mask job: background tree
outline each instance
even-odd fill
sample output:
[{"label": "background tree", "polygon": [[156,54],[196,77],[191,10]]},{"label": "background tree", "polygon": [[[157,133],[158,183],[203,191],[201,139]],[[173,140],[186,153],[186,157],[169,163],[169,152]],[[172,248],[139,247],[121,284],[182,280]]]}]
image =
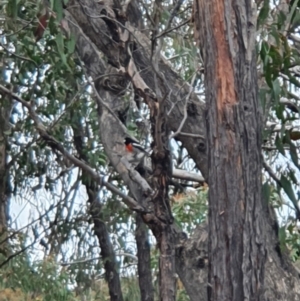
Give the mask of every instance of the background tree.
[{"label": "background tree", "polygon": [[[236,109],[241,116],[254,118],[258,101],[255,97],[255,56],[249,43],[255,39],[259,80],[259,96],[263,109],[263,143],[260,151],[260,134],[246,137],[257,149],[255,160],[249,157],[243,139],[236,135],[242,164],[252,177],[253,187],[244,197],[250,205],[259,198],[260,183],[264,201],[264,223],[254,228],[266,231],[265,246],[261,245],[256,255],[266,253],[264,299],[299,300],[298,273],[290,262],[298,259],[298,191],[297,184],[299,131],[296,124],[299,117],[297,89],[298,40],[297,36],[299,12],[296,1],[290,4],[283,1],[273,6],[267,1],[258,1],[258,22],[249,17],[255,16],[255,8],[243,10],[242,3],[236,8],[241,11],[236,18],[247,16],[251,33],[244,30],[243,24],[237,24],[237,44],[227,47],[220,29],[220,39],[204,39],[205,31],[199,25],[198,14],[205,13],[205,7],[196,2],[192,13],[192,2],[131,1],[127,2],[57,1],[34,3],[23,0],[2,2],[1,11],[1,60],[3,75],[1,82],[1,105],[5,104],[4,121],[10,119],[11,129],[4,132],[6,146],[5,174],[9,185],[2,193],[7,201],[12,193],[11,220],[4,221],[9,227],[3,242],[9,242],[9,254],[3,254],[2,263],[3,278],[2,287],[6,295],[16,297],[25,294],[46,299],[61,298],[68,299],[85,296],[91,299],[101,299],[109,295],[111,300],[134,299],[153,300],[159,296],[164,300],[175,299],[206,300],[208,263],[206,215],[206,186],[203,179],[208,179],[210,186],[218,183],[208,169],[215,154],[210,128],[206,139],[205,104],[213,104],[206,98],[219,99],[212,81],[217,79],[207,65],[219,51],[208,51],[208,46],[217,41],[225,52],[214,58],[226,64],[226,70],[238,87],[242,72],[253,80],[253,84],[235,90],[229,99],[243,101],[247,89],[252,91],[247,103]],[[123,137],[129,134],[136,136],[147,146],[152,145],[152,177],[135,170],[124,160]],[[14,215],[15,203],[31,206],[32,215],[28,223]],[[263,152],[264,180],[253,177],[260,170],[259,151]],[[249,232],[258,221],[248,218],[244,234],[253,237]],[[227,49],[242,55],[233,58],[230,74]],[[194,44],[194,24],[202,40],[198,48]],[[273,210],[274,206],[285,213],[278,223]],[[234,296],[248,295],[247,284]],[[258,134],[260,125],[253,118],[251,125]],[[212,17],[219,19],[229,12],[221,10]],[[215,120],[212,106],[208,114],[209,123]],[[250,69],[237,69],[245,59]],[[218,217],[220,213],[211,208],[208,215]],[[202,22],[213,20],[208,10]],[[174,268],[181,281],[175,287]],[[219,123],[219,131],[231,132]],[[239,200],[239,190],[230,201]],[[225,212],[217,222],[223,222],[227,216]],[[152,235],[142,225],[141,220],[150,228]],[[222,144],[229,145],[224,134]],[[241,273],[239,266],[231,274]],[[21,291],[7,289],[21,286]],[[227,118],[234,121],[229,109]],[[216,200],[211,189],[210,200]],[[235,132],[248,130],[240,127]],[[232,128],[240,124],[231,122]],[[257,265],[263,267],[263,261]]]}]

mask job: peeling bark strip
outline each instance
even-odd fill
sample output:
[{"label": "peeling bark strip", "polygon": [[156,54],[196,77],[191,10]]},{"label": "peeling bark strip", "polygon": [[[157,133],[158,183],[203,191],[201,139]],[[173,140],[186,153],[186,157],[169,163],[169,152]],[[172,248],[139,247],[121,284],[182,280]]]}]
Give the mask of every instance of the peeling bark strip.
[{"label": "peeling bark strip", "polygon": [[213,34],[215,38],[216,46],[215,50],[216,52],[216,61],[217,61],[215,65],[216,69],[216,74],[218,82],[218,93],[217,97],[218,115],[219,119],[222,118],[222,111],[225,109],[224,106],[229,105],[233,105],[237,103],[237,98],[235,90],[233,63],[229,49],[229,46],[226,37],[226,22],[224,12],[225,12],[223,0],[217,0],[215,5],[211,5],[212,14]]},{"label": "peeling bark strip", "polygon": [[206,97],[207,109],[207,127],[209,171],[209,259],[208,300],[217,301],[263,300],[265,255],[265,231],[261,198],[261,115],[257,93],[256,57],[254,47],[252,43],[253,37],[243,33],[252,33],[253,12],[250,1],[218,0],[209,1],[203,0],[195,0],[194,9],[195,31],[202,49],[204,49]]}]

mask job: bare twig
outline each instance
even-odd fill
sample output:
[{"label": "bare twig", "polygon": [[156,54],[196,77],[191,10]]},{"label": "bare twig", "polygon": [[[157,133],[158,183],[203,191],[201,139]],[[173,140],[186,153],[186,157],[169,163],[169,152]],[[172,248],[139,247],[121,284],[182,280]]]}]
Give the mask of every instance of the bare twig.
[{"label": "bare twig", "polygon": [[15,57],[24,61],[27,61],[33,64],[36,68],[36,72],[37,72],[36,76],[32,75],[32,78],[35,77],[34,83],[32,84],[31,85],[30,93],[29,95],[29,99],[31,99],[32,95],[33,95],[35,90],[37,86],[38,81],[40,77],[40,69],[36,62],[29,58],[21,56],[15,53],[10,51],[3,43],[0,43],[0,46],[9,54]]},{"label": "bare twig", "polygon": [[282,97],[279,101],[280,103],[284,105],[292,111],[296,113],[300,113],[300,110],[295,103],[290,100],[286,98]]},{"label": "bare twig", "polygon": [[177,29],[187,24],[192,20],[190,19],[187,20],[183,22],[178,25],[168,29],[169,30],[166,30],[162,32],[158,35],[157,34],[156,38],[159,38],[165,35],[170,32],[172,32],[172,31]]},{"label": "bare twig", "polygon": [[196,182],[203,183],[205,182],[204,178],[200,175],[199,174],[190,172],[180,169],[173,168],[172,173],[172,177],[179,179],[180,179],[188,181],[192,181]]},{"label": "bare twig", "polygon": [[[280,132],[282,129],[282,125],[281,125],[277,123],[271,122],[267,122],[266,125],[266,127],[272,130],[272,132]],[[299,125],[294,126],[290,125],[284,125],[284,129],[286,130],[293,131],[299,131],[300,127]]]},{"label": "bare twig", "polygon": [[187,111],[188,102],[190,98],[191,94],[193,91],[193,85],[197,74],[196,72],[193,76],[191,83],[189,92],[186,98],[186,100],[184,108],[184,116],[176,132],[170,135],[169,139],[171,139],[177,136],[181,131],[188,116]]},{"label": "bare twig", "polygon": [[273,180],[281,187],[282,187],[281,181],[280,180],[276,175],[272,169],[266,162],[267,161],[263,160],[263,166]]},{"label": "bare twig", "polygon": [[202,135],[194,134],[191,133],[181,132],[177,135],[182,136],[183,136],[195,138],[200,138],[204,140],[206,138]]},{"label": "bare twig", "polygon": [[[47,230],[52,229],[50,228],[54,225],[50,225],[40,233],[35,232],[34,235],[34,241],[28,245],[23,247],[18,251],[8,256],[5,260],[0,263],[0,269],[5,265],[11,260],[24,252],[31,247],[35,245],[43,233],[46,233]],[[33,230],[34,232],[34,229]]]},{"label": "bare twig", "polygon": [[89,84],[92,88],[97,100],[98,105],[102,105],[110,112],[112,116],[118,120],[119,120],[115,113],[109,106],[102,98],[99,94],[96,88],[95,87],[94,83],[92,82],[90,78],[86,72],[86,70],[80,58],[78,57],[79,58],[79,62],[82,68],[86,78]]},{"label": "bare twig", "polygon": [[[77,264],[81,264],[89,262],[96,260],[102,259],[102,256],[100,256],[93,258],[89,258],[75,261],[71,262],[61,262],[60,265],[63,266],[67,266]],[[138,260],[136,256],[132,254],[128,253],[120,252],[121,253],[117,253],[116,256],[122,256],[131,258],[135,261],[137,261]]]},{"label": "bare twig", "polygon": [[6,38],[11,36],[16,35],[20,32],[27,28],[29,25],[33,23],[36,18],[35,16],[31,21],[28,22],[22,27],[18,30],[9,34],[0,35],[5,37],[6,37]]},{"label": "bare twig", "polygon": [[50,206],[44,213],[34,220],[33,220],[29,223],[16,231],[15,231],[7,237],[4,240],[0,241],[0,246],[3,242],[4,243],[10,239],[11,239],[18,234],[19,234],[24,230],[30,226],[31,226],[35,223],[39,221],[41,221],[42,218],[47,216],[55,207],[59,206],[62,201],[59,201],[55,206],[53,205]]}]

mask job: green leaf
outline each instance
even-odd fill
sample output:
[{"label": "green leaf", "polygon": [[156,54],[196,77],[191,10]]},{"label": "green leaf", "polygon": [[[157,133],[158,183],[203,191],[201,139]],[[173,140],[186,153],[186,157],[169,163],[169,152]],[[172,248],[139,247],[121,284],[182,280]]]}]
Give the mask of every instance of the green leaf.
[{"label": "green leaf", "polygon": [[291,235],[294,231],[295,225],[291,224],[289,224],[287,228],[287,229]]},{"label": "green leaf", "polygon": [[280,46],[280,42],[278,46],[271,45],[270,48],[269,54],[271,57],[272,58],[269,64],[269,68],[271,68],[273,74],[272,78],[273,80],[277,78],[279,74],[279,72],[282,68],[283,59],[278,47]]},{"label": "green leaf", "polygon": [[62,20],[63,16],[63,9],[62,0],[54,0],[53,7],[53,9],[56,14],[56,18],[57,22],[60,22]]},{"label": "green leaf", "polygon": [[292,181],[295,185],[298,185],[298,181],[295,175],[295,171],[291,169],[289,169],[289,175]]},{"label": "green leaf", "polygon": [[68,69],[71,73],[71,70],[67,62],[67,57],[64,51],[64,40],[63,36],[61,32],[59,32],[56,36],[55,40],[56,42],[58,51],[60,55],[60,57],[63,63]]},{"label": "green leaf", "polygon": [[300,22],[300,14],[296,12],[292,18],[292,24],[293,28],[295,25],[295,27],[299,26]]},{"label": "green leaf", "polygon": [[267,18],[269,14],[269,0],[264,0],[264,2],[263,6],[260,11],[257,19],[257,28],[259,28],[263,23],[264,25],[264,23]]},{"label": "green leaf", "polygon": [[63,36],[61,32],[60,32],[56,35],[55,39],[57,47],[59,54],[64,54],[64,41]]},{"label": "green leaf", "polygon": [[271,26],[271,32],[270,32],[273,37],[274,37],[276,44],[276,45],[280,45],[280,38],[278,28],[274,26]]},{"label": "green leaf", "polygon": [[275,108],[276,116],[276,117],[281,120],[284,120],[284,114],[283,114],[285,109],[284,105],[279,103],[278,104]]},{"label": "green leaf", "polygon": [[135,123],[133,122],[129,122],[127,125],[127,129],[128,129],[130,133],[135,133],[137,131],[137,127]]},{"label": "green leaf", "polygon": [[267,113],[266,110],[266,98],[268,94],[269,90],[261,88],[259,91],[259,98],[263,109],[263,113],[265,114]]},{"label": "green leaf", "polygon": [[285,23],[286,19],[286,17],[287,17],[285,13],[281,10],[280,10],[277,17],[278,28],[280,31]]},{"label": "green leaf", "polygon": [[284,131],[284,135],[282,140],[284,144],[290,144],[291,140],[290,139],[290,131],[286,130]]},{"label": "green leaf", "polygon": [[293,162],[297,168],[300,168],[298,158],[297,149],[295,145],[290,141],[290,155]]},{"label": "green leaf", "polygon": [[286,24],[290,26],[292,18],[294,14],[297,7],[298,3],[299,0],[295,0],[292,6],[288,15],[287,16]]},{"label": "green leaf", "polygon": [[286,231],[285,226],[283,226],[279,228],[278,235],[279,241],[280,243],[280,247],[282,251],[286,249]]},{"label": "green leaf", "polygon": [[263,200],[264,200],[266,204],[268,204],[270,200],[271,191],[270,190],[270,186],[268,182],[265,182],[262,187],[262,192]]},{"label": "green leaf", "polygon": [[261,45],[260,54],[261,58],[265,65],[265,60],[267,55],[269,51],[269,46],[267,42],[266,41],[262,41]]},{"label": "green leaf", "polygon": [[296,197],[290,181],[289,182],[288,178],[283,175],[281,175],[281,179],[280,180],[282,187],[284,191],[295,206],[298,207],[298,205]]},{"label": "green leaf", "polygon": [[9,15],[12,19],[16,19],[18,14],[18,0],[10,0],[7,5],[7,9],[8,17]]},{"label": "green leaf", "polygon": [[270,60],[270,56],[267,56],[266,63],[265,68],[264,66],[265,78],[267,83],[270,88],[274,87],[273,86],[272,81],[274,77],[274,73],[269,62]]},{"label": "green leaf", "polygon": [[279,81],[277,77],[273,82],[272,84],[272,88],[273,96],[275,100],[276,103],[280,102],[279,101],[281,90],[280,82]]},{"label": "green leaf", "polygon": [[285,152],[281,138],[279,135],[280,134],[277,134],[275,140],[275,145],[279,152],[284,156],[285,156]]},{"label": "green leaf", "polygon": [[68,52],[69,54],[73,54],[75,50],[76,43],[75,36],[74,38],[73,34],[67,42],[67,46]]}]

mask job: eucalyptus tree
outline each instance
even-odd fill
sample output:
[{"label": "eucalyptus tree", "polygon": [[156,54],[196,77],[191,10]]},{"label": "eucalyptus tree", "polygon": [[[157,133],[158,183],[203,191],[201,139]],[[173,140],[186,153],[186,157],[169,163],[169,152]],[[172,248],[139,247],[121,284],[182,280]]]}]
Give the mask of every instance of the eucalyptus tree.
[{"label": "eucalyptus tree", "polygon": [[[28,226],[34,238],[25,248],[40,242],[46,256],[54,256],[56,261],[74,267],[78,290],[84,278],[86,286],[94,287],[93,271],[104,272],[111,300],[123,300],[125,294],[123,267],[132,257],[137,267],[133,274],[138,277],[141,300],[155,300],[154,277],[158,268],[158,291],[161,300],[175,300],[178,275],[190,300],[269,300],[299,300],[298,273],[292,264],[298,257],[298,235],[296,225],[299,215],[297,181],[299,144],[298,71],[298,40],[299,10],[297,1],[272,4],[267,1],[175,1],[125,1],[60,0],[33,2],[12,0],[1,4],[5,13],[1,18],[1,58],[3,73],[1,84],[1,142],[1,184],[1,212],[7,211],[9,199],[34,199],[40,216]],[[125,136],[134,136],[153,151],[150,158],[135,169],[126,158]],[[293,209],[288,220],[278,224],[273,207],[282,208],[285,204]],[[149,243],[153,233],[159,252],[159,261],[155,268],[152,264],[155,252]],[[129,248],[128,231],[132,234],[134,228],[137,254]],[[199,196],[191,198],[192,182],[198,183]],[[0,214],[0,221],[6,230],[10,222],[6,214]],[[203,200],[207,184],[209,188],[208,215]],[[2,265],[21,251],[11,248]],[[50,198],[48,208],[38,201],[45,195]],[[7,232],[3,241],[10,241],[14,233]],[[72,245],[77,250],[73,255],[65,251]],[[81,259],[93,256],[94,260]]]}]

